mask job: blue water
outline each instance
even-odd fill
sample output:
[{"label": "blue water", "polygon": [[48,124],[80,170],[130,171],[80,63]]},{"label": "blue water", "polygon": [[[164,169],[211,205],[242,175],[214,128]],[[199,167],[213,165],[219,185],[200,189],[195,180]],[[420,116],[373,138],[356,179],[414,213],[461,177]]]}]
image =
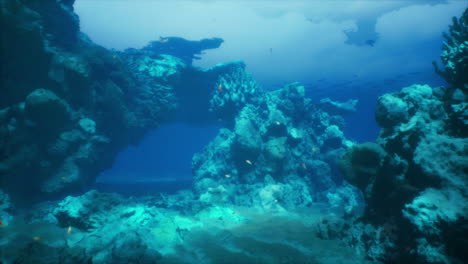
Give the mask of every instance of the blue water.
[{"label": "blue water", "polygon": [[195,127],[178,123],[164,125],[159,128],[148,133],[138,146],[132,146],[120,153],[113,167],[109,170],[102,173],[97,181],[121,181],[138,180],[142,181],[156,178],[161,180],[166,179],[186,179],[191,177],[191,161],[193,154],[202,150],[216,135],[219,129],[217,126],[201,127]]},{"label": "blue water", "polygon": [[[316,102],[326,97],[339,101],[358,99],[357,112],[345,117],[347,125],[344,131],[346,137],[357,142],[374,141],[380,129],[374,120],[374,114],[377,97],[385,93],[398,91],[404,87],[417,83],[435,86],[444,85],[444,81],[434,73],[431,62],[438,61],[443,40],[441,33],[451,21],[451,17],[460,15],[464,5],[463,1],[408,1],[381,3],[369,1],[366,8],[356,8],[351,11],[336,9],[319,1],[297,1],[290,5],[283,1],[275,1],[274,5],[267,2],[238,3],[230,1],[212,2],[188,2],[183,5],[173,2],[136,1],[130,5],[122,0],[111,5],[98,1],[77,1],[74,8],[80,16],[81,28],[95,42],[105,47],[122,50],[126,48],[139,48],[162,36],[177,36],[192,40],[208,37],[222,37],[224,41],[220,48],[206,51],[194,65],[204,68],[219,63],[238,60],[246,61],[247,69],[266,90],[278,89],[287,83],[298,81],[306,87],[306,95]],[[191,176],[191,156],[201,150],[217,133],[217,127],[192,127],[182,124],[169,124],[149,133],[139,145],[129,147],[119,155],[112,169],[102,173],[100,180],[112,179],[157,178],[186,178]]]}]

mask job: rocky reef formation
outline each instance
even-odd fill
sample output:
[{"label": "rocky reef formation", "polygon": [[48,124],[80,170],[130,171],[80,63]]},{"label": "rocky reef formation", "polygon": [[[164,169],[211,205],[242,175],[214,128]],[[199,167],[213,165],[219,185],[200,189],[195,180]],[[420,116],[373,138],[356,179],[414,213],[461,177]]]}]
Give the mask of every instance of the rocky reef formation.
[{"label": "rocky reef formation", "polygon": [[[225,87],[212,98],[212,109],[220,116],[227,119],[235,115],[233,127],[222,129],[216,138],[205,148],[204,152],[196,154],[193,159],[194,189],[205,204],[232,204],[270,210],[280,210],[307,207],[316,202],[332,203],[335,207],[346,208],[346,213],[352,214],[359,209],[359,197],[350,186],[344,185],[333,164],[351,143],[343,137],[342,129],[344,124],[342,116],[329,114],[321,109],[309,99],[304,97],[304,87],[295,82],[277,91],[265,92],[250,78],[230,78],[237,81],[226,82],[227,78],[221,75],[219,87]],[[241,74],[236,72],[236,76]]]},{"label": "rocky reef formation", "polygon": [[[197,122],[214,122],[215,118],[209,118],[209,101],[211,89],[219,74],[228,73],[232,68],[228,64],[206,70],[197,69],[189,66],[180,59],[169,55],[162,55],[150,50],[136,50],[124,52],[110,51],[94,44],[80,31],[78,18],[73,12],[72,1],[50,1],[46,3],[14,0],[0,1],[2,32],[2,79],[0,105],[0,188],[10,194],[13,200],[26,205],[36,198],[47,199],[46,194],[56,195],[80,190],[93,181],[99,173],[111,166],[117,153],[129,144],[137,143],[147,131],[175,118]],[[202,41],[200,46],[205,48],[213,46]],[[181,103],[185,107],[179,111]]]},{"label": "rocky reef formation", "polygon": [[[0,261],[19,263],[190,263],[219,262],[227,257],[234,263],[277,262],[293,261],[323,263],[332,257],[346,263],[362,263],[361,257],[334,241],[324,242],[311,226],[327,220],[330,215],[352,218],[361,212],[362,202],[356,188],[344,182],[334,163],[352,143],[343,136],[344,121],[340,115],[354,109],[355,100],[344,104],[328,100],[316,105],[304,96],[304,87],[295,82],[279,90],[266,92],[245,70],[245,64],[239,61],[217,65],[204,70],[190,66],[184,54],[163,54],[156,46],[181,40],[170,37],[139,50],[132,49],[122,52],[110,51],[96,45],[79,31],[79,20],[73,12],[72,1],[54,1],[41,5],[34,1],[0,1],[6,38],[2,46],[2,55],[6,58],[2,74],[4,83],[0,103]],[[82,191],[102,171],[111,165],[117,152],[129,144],[137,143],[148,130],[170,121],[201,124],[219,122],[225,126],[203,152],[196,154],[193,160],[194,189],[168,196],[162,195],[125,199],[117,195],[91,191],[76,197],[69,196],[60,201],[47,201],[53,197]],[[196,44],[201,48],[218,46],[222,41],[215,39]],[[18,209],[18,205],[29,206],[25,213]],[[190,50],[190,63],[193,55],[202,50]],[[342,257],[333,256],[338,251],[343,252]],[[291,241],[281,241],[286,234]]]},{"label": "rocky reef formation", "polygon": [[[110,51],[96,45],[80,32],[78,18],[73,12],[73,0],[59,0],[42,3],[26,0],[0,0],[2,32],[2,83],[0,103],[0,263],[368,263],[463,263],[467,241],[467,118],[466,31],[467,11],[451,28],[442,55],[445,71],[436,70],[450,83],[448,88],[414,85],[379,98],[376,119],[382,129],[377,141],[360,144],[351,143],[343,134],[344,120],[342,115],[355,111],[356,100],[340,103],[326,98],[315,104],[304,96],[304,87],[295,82],[275,91],[266,91],[246,72],[244,62],[223,63],[204,70],[189,66],[192,60],[202,49],[220,46],[222,40],[212,39],[195,43],[172,37],[153,42],[143,49],[132,49],[122,52]],[[223,126],[216,137],[204,150],[193,157],[194,188],[172,195],[156,194],[148,197],[126,198],[113,194],[82,190],[103,170],[111,165],[117,152],[129,144],[136,143],[150,130],[162,123],[173,121],[200,124],[220,122]],[[179,42],[184,49],[193,44],[188,53],[162,51],[163,47]],[[77,192],[81,194],[54,201],[47,198]],[[28,205],[28,210],[18,210],[18,204]],[[362,191],[366,204],[365,210],[358,188]],[[339,161],[344,178],[335,164]]]},{"label": "rocky reef formation", "polygon": [[[365,229],[363,224],[368,223],[367,230],[361,245],[375,260],[399,263],[403,262],[420,263],[463,263],[468,257],[464,248],[468,247],[468,230],[467,226],[468,214],[468,141],[467,137],[468,125],[467,93],[468,83],[467,62],[467,31],[468,11],[464,11],[462,18],[453,20],[449,35],[444,34],[447,40],[444,44],[441,57],[445,68],[444,72],[437,70],[446,80],[449,86],[432,88],[427,85],[414,85],[404,88],[399,92],[383,95],[378,100],[376,115],[377,123],[383,128],[376,142],[355,145],[344,156],[341,166],[347,180],[363,191],[367,205],[362,228],[358,232],[355,227],[350,229],[347,234],[352,236]],[[373,240],[387,241],[379,246],[369,242]]]}]

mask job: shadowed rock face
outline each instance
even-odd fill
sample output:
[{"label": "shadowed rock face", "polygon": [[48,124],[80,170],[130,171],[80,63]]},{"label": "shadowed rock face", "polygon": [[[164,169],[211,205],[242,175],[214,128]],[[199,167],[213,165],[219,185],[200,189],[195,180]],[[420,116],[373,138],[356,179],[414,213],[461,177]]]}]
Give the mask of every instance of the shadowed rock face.
[{"label": "shadowed rock face", "polygon": [[[193,42],[173,37],[167,38],[174,48],[183,53],[172,53],[183,58],[160,54],[163,50],[130,50],[126,52],[113,52],[96,45],[80,32],[78,17],[73,12],[72,1],[49,1],[45,3],[35,1],[1,0],[0,5],[1,9],[2,39],[1,53],[2,61],[0,109],[0,188],[11,194],[14,201],[26,204],[37,198],[46,199],[46,194],[54,195],[76,191],[93,182],[96,176],[111,165],[117,153],[129,144],[138,142],[148,130],[158,127],[161,123],[175,120],[185,122],[203,123],[216,121],[209,111],[209,103],[217,77],[243,65],[222,65],[206,70],[195,69],[183,61],[205,49],[218,47],[223,40],[209,39]],[[194,93],[198,96],[195,100],[191,97]]]}]

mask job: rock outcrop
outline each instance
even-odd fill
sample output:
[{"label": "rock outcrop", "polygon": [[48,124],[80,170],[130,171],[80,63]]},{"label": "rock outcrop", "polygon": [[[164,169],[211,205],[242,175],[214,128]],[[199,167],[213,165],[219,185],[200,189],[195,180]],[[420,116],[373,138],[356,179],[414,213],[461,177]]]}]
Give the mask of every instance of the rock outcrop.
[{"label": "rock outcrop", "polygon": [[245,73],[237,71],[234,76],[220,77],[217,92],[211,101],[212,109],[220,117],[231,121],[206,148],[203,152],[196,154],[193,159],[194,189],[205,204],[231,204],[254,207],[260,210],[289,210],[295,208],[305,208],[318,201],[345,208],[348,215],[358,212],[360,207],[359,197],[350,186],[344,185],[336,169],[335,162],[351,144],[342,133],[344,123],[342,117],[325,112],[309,99],[304,97],[304,87],[296,82],[276,91],[266,92]]},{"label": "rock outcrop", "polygon": [[[0,105],[0,188],[9,193],[15,202],[30,205],[35,199],[48,199],[46,194],[55,195],[81,190],[94,180],[99,173],[111,166],[117,153],[128,145],[137,143],[146,132],[157,127],[163,122],[176,121],[199,123],[215,122],[216,118],[209,111],[212,89],[220,74],[226,74],[235,68],[227,64],[203,70],[189,66],[182,59],[145,49],[120,52],[107,50],[91,42],[79,29],[79,19],[73,11],[73,1],[51,1],[44,3],[33,1],[0,1],[2,32],[2,79]],[[197,46],[197,41],[190,44],[199,47],[195,53],[201,49],[218,47],[221,42],[205,40]]]},{"label": "rock outcrop", "polygon": [[[435,70],[448,81],[448,87],[431,87],[427,85],[413,85],[398,92],[381,96],[378,101],[376,119],[382,129],[376,143],[367,143],[354,146],[344,157],[341,166],[347,180],[364,192],[367,206],[363,222],[375,224],[371,229],[388,231],[374,232],[374,237],[382,233],[390,243],[382,243],[379,249],[380,254],[374,254],[371,258],[382,261],[422,263],[461,263],[468,258],[464,248],[468,247],[467,233],[468,206],[468,141],[467,134],[468,128],[467,89],[468,85],[467,72],[468,57],[466,44],[468,40],[467,28],[468,10],[459,20],[454,17],[449,36],[444,34],[447,40],[444,44],[441,57],[446,71]],[[369,257],[372,248],[360,245],[368,250]]]}]

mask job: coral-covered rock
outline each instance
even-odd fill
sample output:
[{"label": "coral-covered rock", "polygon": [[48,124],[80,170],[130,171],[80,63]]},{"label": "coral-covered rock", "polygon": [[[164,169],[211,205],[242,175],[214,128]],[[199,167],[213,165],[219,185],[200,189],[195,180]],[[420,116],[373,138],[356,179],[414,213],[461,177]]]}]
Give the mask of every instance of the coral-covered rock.
[{"label": "coral-covered rock", "polygon": [[442,135],[429,134],[424,139],[423,137],[414,152],[414,163],[418,165],[423,171],[426,178],[424,180],[437,182],[441,186],[468,186],[468,177],[461,177],[468,172],[468,150],[466,146],[468,145],[468,139],[459,138]]},{"label": "coral-covered rock", "polygon": [[234,72],[226,74],[220,76],[216,84],[216,91],[210,102],[210,111],[215,112],[218,118],[228,121],[233,120],[243,107],[248,104],[252,104],[257,105],[261,103],[263,99],[263,91],[251,76],[245,72],[245,64],[243,64]]},{"label": "coral-covered rock", "polygon": [[377,144],[370,142],[352,146],[344,156],[340,166],[345,176],[345,179],[350,183],[360,188],[364,192],[368,191],[372,187],[381,171],[386,154],[385,150]]},{"label": "coral-covered rock", "polygon": [[442,233],[442,229],[448,225],[452,225],[460,219],[468,219],[468,204],[465,204],[466,200],[461,193],[455,190],[439,190],[428,188],[410,203],[405,205],[403,212],[403,214],[423,235],[439,235]]},{"label": "coral-covered rock", "polygon": [[[304,97],[304,88],[297,83],[293,83],[280,90],[268,92],[253,89],[252,97],[259,96],[258,103],[239,104],[239,109],[230,113],[236,115],[232,130],[223,128],[218,135],[203,152],[195,155],[193,159],[194,187],[201,200],[209,204],[224,204],[230,201],[239,206],[250,206],[263,210],[280,210],[309,206],[316,198],[328,203],[332,200],[318,194],[342,185],[340,180],[334,181],[330,174],[336,173],[334,166],[335,157],[343,153],[347,141],[342,132],[342,125],[331,115],[317,107],[308,99]],[[337,192],[335,201],[350,201],[356,196],[355,192]],[[239,83],[237,87],[249,87],[251,78],[241,78],[246,84]],[[359,202],[349,204],[348,212],[355,212]],[[219,98],[219,92],[213,96]],[[338,175],[334,179],[340,179]],[[339,205],[344,206],[345,202]]]},{"label": "coral-covered rock", "polygon": [[[450,86],[433,88],[427,85],[414,85],[404,88],[400,92],[384,95],[379,98],[376,114],[376,119],[383,128],[377,140],[377,144],[372,143],[374,151],[361,151],[354,146],[344,157],[342,165],[345,178],[364,192],[367,206],[364,221],[383,227],[388,226],[389,219],[399,227],[392,229],[391,241],[396,245],[406,245],[406,249],[400,250],[395,246],[388,248],[392,254],[384,257],[390,262],[435,263],[461,263],[468,257],[462,248],[468,247],[467,233],[468,205],[468,150],[467,127],[466,94],[467,80],[466,43],[468,39],[466,28],[467,9],[460,20],[454,19],[454,25],[450,27],[450,36],[446,35],[447,41],[443,49],[442,58],[446,72],[438,72],[446,79]],[[369,257],[371,250],[367,248]]]},{"label": "coral-covered rock", "polygon": [[[153,49],[128,50],[123,52],[110,51],[93,43],[87,36],[79,32],[79,19],[73,11],[73,1],[52,1],[42,4],[36,1],[1,1],[2,45],[1,49],[3,74],[0,103],[0,187],[10,194],[14,193],[11,199],[28,205],[36,199],[47,199],[46,194],[57,194],[80,190],[94,180],[98,174],[110,166],[118,153],[129,144],[139,142],[146,132],[157,127],[163,122],[174,121],[202,124],[217,121],[209,110],[213,89],[221,75],[226,76],[240,68],[240,64],[219,65],[205,70],[192,67],[181,58],[165,54]],[[207,48],[217,48],[223,40],[212,39],[190,44],[192,56]],[[170,37],[170,46],[174,47],[178,39]]]},{"label": "coral-covered rock", "polygon": [[69,119],[71,114],[70,113],[69,108],[66,102],[58,97],[56,94],[49,90],[43,89],[37,89],[28,95],[25,100],[25,113],[27,118],[35,123],[39,127],[41,127],[47,131],[50,132],[60,131],[65,125]]},{"label": "coral-covered rock", "polygon": [[386,94],[378,98],[377,109],[375,115],[377,123],[382,127],[388,128],[407,121],[408,117],[408,106],[402,99],[393,96],[389,94]]},{"label": "coral-covered rock", "polygon": [[[452,20],[453,24],[449,28],[449,34],[444,33],[443,35],[445,39],[442,49],[441,60],[446,71],[439,70],[435,62],[433,63],[437,73],[441,75],[453,88],[462,88],[466,96],[468,81],[468,60],[466,56],[468,53],[468,47],[467,43],[468,35],[468,9],[466,9],[460,18],[454,17]],[[449,95],[453,92],[452,90]]]}]

